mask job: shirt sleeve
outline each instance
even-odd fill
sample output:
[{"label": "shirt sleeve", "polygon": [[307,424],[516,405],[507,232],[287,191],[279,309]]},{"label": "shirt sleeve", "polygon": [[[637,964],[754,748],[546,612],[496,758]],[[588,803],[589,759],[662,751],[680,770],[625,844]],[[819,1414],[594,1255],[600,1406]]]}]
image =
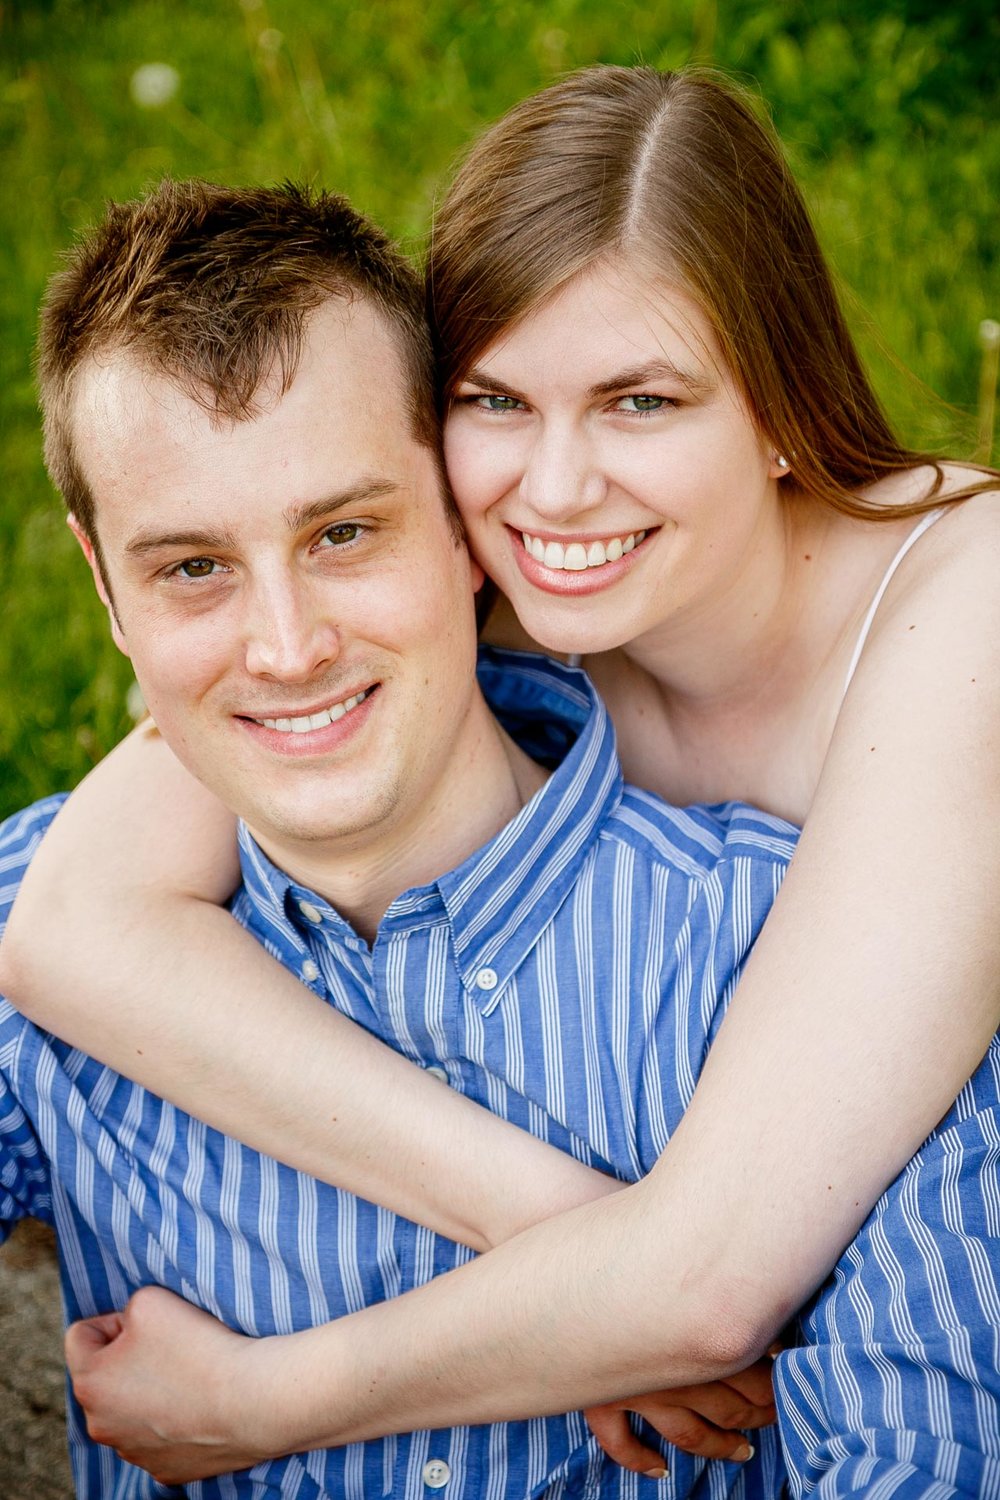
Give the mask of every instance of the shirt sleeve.
[{"label": "shirt sleeve", "polygon": [[940,1130],[929,1139],[882,1198],[801,1320],[803,1346],[783,1353],[775,1363],[776,1401],[794,1492],[828,1500],[864,1495],[886,1500],[946,1500],[950,1497],[1000,1495],[1000,1110],[996,1106],[1000,1058],[996,1044]]},{"label": "shirt sleeve", "polygon": [[[32,1126],[7,1083],[3,1061],[2,1041],[0,1043],[0,1244],[8,1237],[19,1218],[31,1217],[52,1222],[52,1203],[48,1164]],[[7,1031],[6,1002],[0,1001],[0,1037]]]},{"label": "shirt sleeve", "polygon": [[[17,1096],[16,1071],[24,1056],[26,1036],[31,1028],[8,1002],[0,996],[0,1242],[6,1239],[18,1219],[31,1216],[51,1221],[51,1198],[48,1165],[33,1127]],[[0,937],[3,931],[23,875],[42,838],[64,798],[51,797],[9,818],[0,827]]]},{"label": "shirt sleeve", "polygon": [[743,969],[770,912],[787,869],[788,858],[773,858],[757,852],[741,852],[721,860],[708,878],[690,917],[692,971],[699,977],[703,1026],[701,1063],[724,1018]]}]

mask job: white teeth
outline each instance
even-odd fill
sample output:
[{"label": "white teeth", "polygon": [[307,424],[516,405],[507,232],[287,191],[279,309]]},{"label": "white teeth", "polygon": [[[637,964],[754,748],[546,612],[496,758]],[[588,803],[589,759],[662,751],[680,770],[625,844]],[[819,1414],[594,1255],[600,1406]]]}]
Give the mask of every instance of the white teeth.
[{"label": "white teeth", "polygon": [[604,542],[596,540],[587,545],[576,541],[565,545],[555,541],[546,542],[526,532],[521,533],[524,548],[534,560],[553,570],[580,571],[600,567],[609,562],[614,562],[633,550],[647,535],[645,529],[622,537],[613,537]]},{"label": "white teeth", "polygon": [[367,692],[362,692],[335,704],[330,708],[308,716],[300,716],[292,718],[261,719],[255,720],[265,727],[285,733],[300,734],[325,727],[341,718],[365,699]]}]

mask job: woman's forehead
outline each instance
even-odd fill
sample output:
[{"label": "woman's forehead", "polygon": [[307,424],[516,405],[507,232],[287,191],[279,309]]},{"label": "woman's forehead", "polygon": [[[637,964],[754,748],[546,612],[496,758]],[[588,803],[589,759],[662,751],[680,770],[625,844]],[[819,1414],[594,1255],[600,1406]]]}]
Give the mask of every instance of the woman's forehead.
[{"label": "woman's forehead", "polygon": [[478,368],[507,368],[525,361],[542,368],[556,368],[562,361],[575,360],[581,377],[601,365],[642,365],[660,358],[695,380],[730,378],[713,325],[692,292],[682,283],[648,267],[636,256],[609,255],[580,271],[515,321],[477,355],[472,363]]}]

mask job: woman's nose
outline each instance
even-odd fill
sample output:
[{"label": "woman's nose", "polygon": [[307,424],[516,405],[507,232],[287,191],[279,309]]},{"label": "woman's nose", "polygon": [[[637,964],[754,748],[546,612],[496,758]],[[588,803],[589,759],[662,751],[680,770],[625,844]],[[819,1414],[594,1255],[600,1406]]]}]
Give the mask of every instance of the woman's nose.
[{"label": "woman's nose", "polygon": [[560,424],[546,424],[535,436],[531,449],[527,456],[520,486],[521,497],[538,518],[554,525],[564,524],[601,505],[607,493],[606,481],[592,444],[574,428]]}]

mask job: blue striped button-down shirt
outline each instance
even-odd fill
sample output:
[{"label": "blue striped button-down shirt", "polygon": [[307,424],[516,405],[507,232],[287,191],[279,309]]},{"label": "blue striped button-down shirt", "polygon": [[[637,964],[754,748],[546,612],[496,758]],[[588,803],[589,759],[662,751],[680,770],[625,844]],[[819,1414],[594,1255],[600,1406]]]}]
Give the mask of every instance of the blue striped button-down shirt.
[{"label": "blue striped button-down shirt", "polygon": [[947,1115],[882,1198],[801,1320],[802,1344],[776,1360],[776,1396],[793,1493],[829,1500],[861,1496],[874,1500],[997,1500],[1000,1495],[1000,1043],[995,1037],[983,1062]]},{"label": "blue striped button-down shirt", "polygon": [[[485,658],[481,678],[495,711],[531,753],[557,766],[547,784],[500,835],[457,869],[391,903],[370,949],[327,903],[274,868],[249,838],[242,840],[244,882],[234,912],[268,949],[323,996],[415,1061],[444,1071],[451,1085],[576,1157],[630,1179],[650,1169],[682,1115],[740,968],[778,888],[795,837],[786,825],[743,808],[679,811],[623,787],[608,719],[581,674],[528,657]],[[468,1252],[406,1220],[307,1178],[212,1131],[1,1006],[0,1011],[0,1223],[28,1213],[56,1222],[67,1310],[71,1319],[119,1307],[142,1284],[161,1283],[252,1335],[296,1330],[394,1296],[467,1259]],[[565,1417],[403,1436],[264,1464],[244,1474],[189,1486],[190,1495],[365,1499],[382,1494],[448,1500],[522,1500],[529,1496],[773,1497],[782,1472],[775,1434],[765,1434],[748,1468],[671,1455],[671,1476],[658,1487],[605,1461],[577,1413]],[[104,1499],[169,1493],[86,1438],[78,1409],[71,1408],[71,1449],[80,1495]],[[53,799],[9,821],[0,841],[3,912],[57,803]]]},{"label": "blue striped button-down shirt", "polygon": [[[371,951],[324,901],[278,872],[245,837],[237,915],[278,958],[330,1001],[420,1063],[443,1070],[453,1086],[580,1158],[630,1179],[648,1170],[679,1121],[743,961],[778,886],[793,840],[788,827],[743,807],[679,812],[621,786],[607,721],[581,676],[526,658],[485,658],[481,678],[499,717],[537,757],[560,763],[546,787],[498,838],[453,873],[392,903]],[[252,1334],[294,1330],[395,1294],[465,1260],[467,1252],[417,1226],[290,1171],[220,1136],[34,1028],[0,1007],[0,1223],[29,1212],[56,1221],[70,1316],[121,1306],[135,1287],[156,1280]],[[1000,1053],[995,1045],[954,1109],[883,1198],[802,1321],[805,1346],[778,1359],[778,1407],[795,1493],[933,1500],[953,1495],[1000,1495],[998,1250]],[[758,1434],[758,1457],[744,1469],[671,1455],[672,1476],[656,1487],[603,1461],[577,1416],[409,1436],[261,1465],[250,1473],[188,1487],[193,1496],[497,1496],[776,1496],[782,1470],[773,1434]],[[74,1409],[70,1437],[80,1494],[101,1497],[171,1493],[88,1442]],[[56,802],[11,819],[0,841],[0,885],[4,909]]]}]

